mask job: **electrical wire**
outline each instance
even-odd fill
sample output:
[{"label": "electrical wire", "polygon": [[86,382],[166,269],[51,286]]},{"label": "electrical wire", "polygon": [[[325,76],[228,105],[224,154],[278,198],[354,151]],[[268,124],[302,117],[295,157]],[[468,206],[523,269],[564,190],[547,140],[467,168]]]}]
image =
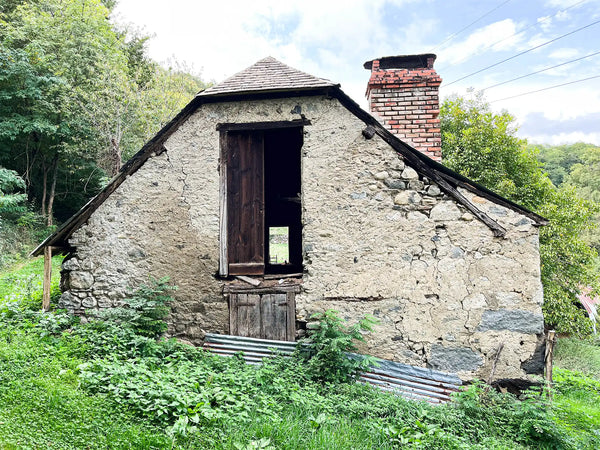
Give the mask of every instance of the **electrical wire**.
[{"label": "electrical wire", "polygon": [[535,46],[529,49],[524,51],[505,59],[464,76],[451,82],[441,86],[442,87],[447,87],[458,82],[487,70],[508,61],[554,42],[587,28],[600,23],[600,19],[596,21],[584,26],[565,34],[558,37]]},{"label": "electrical wire", "polygon": [[600,54],[600,51],[575,59],[565,62],[530,73],[502,82],[493,85],[485,88],[480,90],[485,91],[493,88],[499,86],[518,80],[549,70],[569,64]]},{"label": "electrical wire", "polygon": [[520,94],[499,99],[494,100],[489,102],[490,103],[498,102],[523,96],[548,90],[564,86],[582,82],[587,81],[593,79],[600,78],[600,75],[596,75],[591,77],[564,83],[532,91],[525,92]]},{"label": "electrical wire", "polygon": [[466,26],[451,35],[439,44],[430,51],[432,52],[461,33],[493,12],[508,3],[513,0],[505,0],[504,2],[497,6]]},{"label": "electrical wire", "polygon": [[[480,53],[485,51],[493,47],[497,44],[522,33],[533,27],[538,25],[556,16],[557,15],[577,6],[589,0],[581,0],[576,3],[564,9],[558,10],[552,15],[544,18],[531,24],[520,31],[516,32],[497,41],[487,46],[480,50]],[[454,64],[450,64],[437,69],[438,73],[450,67],[454,67],[458,64],[467,60],[474,55],[470,55],[465,58],[455,62]]]}]

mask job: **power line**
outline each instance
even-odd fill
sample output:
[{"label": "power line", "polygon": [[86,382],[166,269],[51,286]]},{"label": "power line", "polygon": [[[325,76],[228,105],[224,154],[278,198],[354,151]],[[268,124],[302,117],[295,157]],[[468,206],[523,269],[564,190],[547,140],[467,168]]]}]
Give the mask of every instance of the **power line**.
[{"label": "power line", "polygon": [[492,103],[502,101],[519,97],[548,90],[568,85],[582,82],[587,81],[593,79],[600,78],[600,75],[596,75],[591,77],[564,83],[532,91],[530,91],[515,95],[491,101],[488,103]]},{"label": "power line", "polygon": [[444,85],[441,86],[447,87],[458,82],[489,69],[497,66],[503,63],[542,47],[561,39],[568,36],[597,24],[600,23],[600,19],[587,25],[565,34],[551,40],[538,45],[505,59],[476,71]]},{"label": "power line", "polygon": [[[581,0],[576,3],[566,8],[557,11],[552,15],[544,18],[531,24],[520,31],[516,32],[497,41],[481,49],[481,52],[493,47],[497,44],[522,33],[533,27],[538,25],[548,20],[549,20],[557,15],[577,6],[582,3],[583,3],[589,0]],[[469,56],[452,64],[447,65],[437,70],[440,72],[449,67],[452,67],[459,63],[469,59]]]},{"label": "power line", "polygon": [[436,49],[440,47],[445,43],[449,41],[461,33],[493,12],[512,0],[505,0],[504,2],[497,6],[466,26],[451,35],[439,44],[432,49],[432,52]]},{"label": "power line", "polygon": [[572,60],[565,62],[530,73],[490,86],[483,89],[480,91],[485,91],[493,88],[499,86],[524,78],[555,68],[569,64],[600,54],[600,51],[594,53]]}]

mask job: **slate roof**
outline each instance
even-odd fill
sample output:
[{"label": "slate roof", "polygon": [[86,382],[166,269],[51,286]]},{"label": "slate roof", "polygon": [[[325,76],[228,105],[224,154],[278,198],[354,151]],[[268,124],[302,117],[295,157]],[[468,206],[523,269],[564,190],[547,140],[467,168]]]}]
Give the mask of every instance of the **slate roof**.
[{"label": "slate roof", "polygon": [[329,87],[338,87],[340,86],[326,79],[319,78],[286,65],[272,57],[266,57],[253,65],[237,73],[224,81],[201,92],[197,95],[198,97],[207,96],[224,95],[233,93],[240,94],[258,91],[265,92],[299,90]]}]

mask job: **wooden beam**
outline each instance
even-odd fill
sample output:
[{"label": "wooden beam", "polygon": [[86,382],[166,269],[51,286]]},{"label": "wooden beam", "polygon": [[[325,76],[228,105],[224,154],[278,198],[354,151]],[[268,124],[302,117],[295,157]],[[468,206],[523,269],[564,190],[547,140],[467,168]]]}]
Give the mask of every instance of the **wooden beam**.
[{"label": "wooden beam", "polygon": [[553,355],[554,345],[556,341],[555,332],[554,330],[549,330],[546,337],[545,360],[545,379],[549,386],[552,386],[553,380],[553,376],[552,372],[553,366]]},{"label": "wooden beam", "polygon": [[311,125],[310,120],[304,119],[296,119],[298,120],[286,121],[256,122],[240,123],[220,123],[216,125],[216,130],[221,131],[245,131],[262,130],[275,129],[299,127]]},{"label": "wooden beam", "polygon": [[504,237],[506,233],[506,229],[504,228],[485,213],[474,205],[454,187],[445,180],[435,174],[432,178],[436,181],[440,188],[456,199],[469,211],[478,218],[492,230],[495,237]]},{"label": "wooden beam", "polygon": [[42,311],[48,311],[50,308],[51,282],[52,268],[52,247],[47,245],[44,249],[44,265],[43,288],[42,307]]},{"label": "wooden beam", "polygon": [[228,264],[228,244],[227,240],[228,224],[227,197],[227,156],[228,152],[227,143],[227,134],[224,132],[220,134],[220,150],[219,173],[219,210],[220,214],[219,219],[219,275],[225,277],[229,275]]}]

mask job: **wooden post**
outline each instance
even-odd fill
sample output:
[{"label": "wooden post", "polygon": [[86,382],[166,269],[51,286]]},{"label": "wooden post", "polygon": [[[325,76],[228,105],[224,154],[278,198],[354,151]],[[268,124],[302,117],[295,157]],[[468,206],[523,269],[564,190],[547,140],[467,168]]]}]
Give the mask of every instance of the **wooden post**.
[{"label": "wooden post", "polygon": [[47,245],[44,249],[44,267],[43,288],[42,311],[48,311],[50,307],[51,282],[52,268],[52,247]]},{"label": "wooden post", "polygon": [[555,330],[549,330],[546,338],[545,359],[545,378],[548,386],[552,386],[552,377],[553,357],[553,353],[554,345],[556,340],[555,335]]}]

